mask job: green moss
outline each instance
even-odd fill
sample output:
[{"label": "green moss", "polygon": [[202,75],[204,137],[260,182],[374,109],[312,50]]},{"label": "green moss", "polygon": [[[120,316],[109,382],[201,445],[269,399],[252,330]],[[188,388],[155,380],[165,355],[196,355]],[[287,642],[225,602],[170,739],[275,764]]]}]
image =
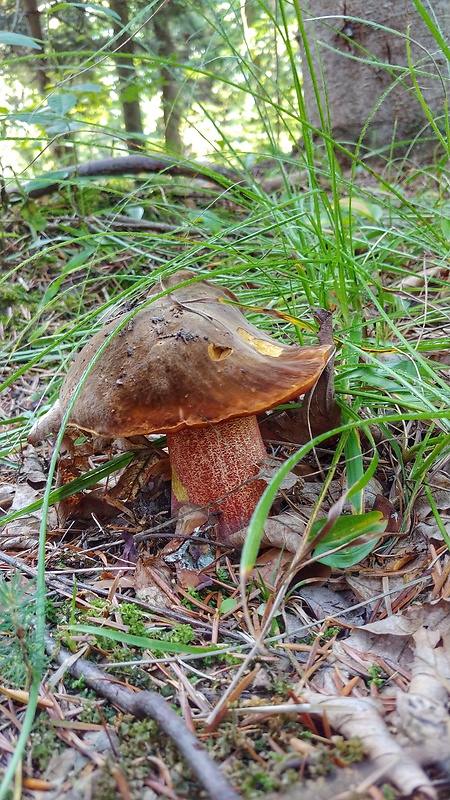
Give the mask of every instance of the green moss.
[{"label": "green moss", "polygon": [[67,672],[64,679],[64,683],[68,693],[72,693],[82,698],[99,701],[98,695],[92,690],[86,686],[84,677],[82,676],[78,678],[73,677]]},{"label": "green moss", "polygon": [[[110,668],[109,673],[119,680],[128,681],[137,688],[143,690],[148,690],[153,688],[153,683],[150,676],[145,669],[132,665],[125,665],[121,667]],[[111,648],[111,641],[107,639],[107,645],[109,649],[108,658],[109,662],[136,661],[139,657],[137,651],[125,646],[118,644],[114,644]]]},{"label": "green moss", "polygon": [[117,730],[122,742],[121,747],[121,751],[124,756],[129,755],[136,756],[138,752],[145,754],[147,750],[152,748],[152,741],[155,745],[160,735],[159,727],[156,722],[150,719],[140,720],[136,720],[132,715],[124,715],[120,720]]},{"label": "green moss", "polygon": [[[198,591],[191,587],[187,588],[187,594],[194,599],[202,603],[202,596]],[[195,604],[190,602],[188,598],[183,598],[181,602],[182,605],[191,610],[195,610],[196,607]]]},{"label": "green moss", "polygon": [[181,624],[176,626],[169,631],[164,632],[162,635],[157,637],[165,641],[184,644],[190,644],[195,638],[195,634],[190,624]]},{"label": "green moss", "polygon": [[223,583],[231,583],[230,574],[228,570],[226,568],[222,567],[218,567],[216,572],[217,578],[217,579]]},{"label": "green moss", "polygon": [[381,787],[381,790],[385,798],[385,800],[394,800],[399,796],[391,786],[387,784],[383,784]]},{"label": "green moss", "polygon": [[23,326],[24,322],[24,314],[20,306],[25,306],[30,312],[32,317],[37,309],[42,295],[37,291],[28,291],[18,284],[11,283],[6,285],[5,283],[0,286],[0,320],[5,327]]},{"label": "green moss", "polygon": [[61,752],[65,749],[66,745],[59,739],[55,730],[49,723],[48,718],[42,715],[38,715],[36,719],[30,736],[31,746],[31,758],[35,768],[41,772],[46,769],[53,754]]},{"label": "green moss", "polygon": [[279,696],[279,702],[284,702],[290,696],[289,694],[291,687],[288,681],[284,678],[278,678],[273,681],[271,688],[275,694]]},{"label": "green moss", "polygon": [[252,774],[243,782],[242,787],[243,790],[249,798],[256,796],[252,790],[258,790],[258,795],[270,791],[275,790],[277,782],[273,777],[261,770],[259,770]]},{"label": "green moss", "polygon": [[331,639],[339,634],[341,629],[339,626],[331,626],[327,628],[326,628],[324,632],[322,633],[321,638],[325,641],[327,641]]},{"label": "green moss", "polygon": [[[224,663],[231,666],[238,666],[242,664],[242,658],[237,657],[230,653],[225,653],[216,657]],[[236,647],[234,651],[236,653],[242,652],[242,648]]]},{"label": "green moss", "polygon": [[56,603],[54,598],[47,598],[45,606],[45,616],[47,623],[55,625],[59,622],[60,618],[60,609]]},{"label": "green moss", "polygon": [[83,704],[83,709],[77,718],[82,722],[98,724],[103,724],[104,721],[111,724],[115,724],[117,719],[117,714],[113,707],[106,703],[102,704],[100,713],[99,708],[99,702],[98,697],[95,699],[87,698]]},{"label": "green moss", "polygon": [[86,686],[85,679],[83,675],[82,674],[79,678],[73,679],[73,689],[76,690],[82,690],[87,688]]},{"label": "green moss", "polygon": [[103,618],[109,613],[110,605],[107,601],[100,598],[92,598],[88,609],[79,612],[79,618],[82,619],[85,617],[94,617]]},{"label": "green moss", "polygon": [[[178,751],[168,738],[161,735],[161,731],[154,720],[138,720],[128,715],[124,715],[117,720],[116,729],[120,742],[120,769],[126,780],[131,793],[133,797],[141,797],[144,781],[154,773],[154,766],[146,757],[160,752],[174,782],[174,790],[178,795],[199,798],[205,796],[186,764],[180,760]],[[118,794],[118,788],[112,772],[112,765],[107,764],[95,784],[92,796],[93,800],[117,800]]]},{"label": "green moss", "polygon": [[358,738],[345,739],[340,736],[333,736],[332,740],[334,747],[333,751],[338,757],[342,759],[348,764],[361,762],[364,758],[364,754],[361,742]]},{"label": "green moss", "polygon": [[148,635],[144,621],[146,616],[139,607],[132,603],[122,603],[120,607],[120,613],[124,624],[128,625],[130,634],[134,635],[143,636]]},{"label": "green moss", "polygon": [[91,793],[92,800],[118,800],[118,790],[117,783],[111,771],[111,765],[107,763],[101,773],[94,782],[92,789],[92,795]]},{"label": "green moss", "polygon": [[370,676],[370,680],[368,681],[368,685],[374,684],[375,686],[379,687],[383,686],[386,680],[385,674],[383,669],[378,664],[374,663],[367,669]]}]

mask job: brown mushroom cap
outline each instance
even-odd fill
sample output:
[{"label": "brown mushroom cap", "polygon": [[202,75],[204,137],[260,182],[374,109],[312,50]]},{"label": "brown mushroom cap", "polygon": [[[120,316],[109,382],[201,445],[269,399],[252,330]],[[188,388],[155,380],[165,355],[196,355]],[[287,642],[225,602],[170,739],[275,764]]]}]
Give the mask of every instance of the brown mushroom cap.
[{"label": "brown mushroom cap", "polygon": [[[70,423],[98,435],[113,438],[160,432],[174,432],[189,426],[205,426],[238,417],[253,415],[300,395],[313,386],[324,366],[330,351],[328,346],[303,347],[281,344],[248,322],[239,308],[219,301],[236,301],[236,297],[229,291],[206,281],[201,281],[177,289],[140,310],[113,338],[86,377],[71,414]],[[64,381],[60,395],[61,409],[65,410],[85,371],[105,339],[127,316],[122,314],[108,324],[92,338],[77,356]],[[186,280],[192,274],[184,272],[173,275],[172,282]]]}]

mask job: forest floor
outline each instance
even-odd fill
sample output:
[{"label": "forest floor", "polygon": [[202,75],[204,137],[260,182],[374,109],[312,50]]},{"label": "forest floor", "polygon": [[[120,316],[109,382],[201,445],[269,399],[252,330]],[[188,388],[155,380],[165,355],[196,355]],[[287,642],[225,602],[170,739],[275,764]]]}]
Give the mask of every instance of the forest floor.
[{"label": "forest floor", "polygon": [[[213,541],[209,521],[192,513],[176,521],[170,516],[170,485],[163,467],[154,470],[154,451],[135,450],[131,463],[119,448],[79,456],[77,463],[60,464],[59,481],[75,480],[69,499],[53,493],[46,523],[45,565],[47,653],[36,718],[9,796],[45,800],[189,798],[273,798],[390,800],[408,796],[444,799],[450,792],[450,745],[448,707],[450,672],[450,555],[448,425],[419,404],[405,401],[405,389],[362,369],[357,378],[366,398],[390,394],[385,410],[372,411],[370,428],[344,447],[325,441],[305,455],[278,493],[271,514],[277,518],[287,510],[306,525],[318,503],[323,516],[334,520],[355,510],[343,495],[350,482],[351,446],[362,471],[352,473],[355,482],[371,471],[364,483],[364,512],[378,512],[384,526],[375,546],[356,563],[314,558],[292,565],[288,530],[278,530],[273,545],[264,547],[246,576],[246,598],[241,593],[239,550],[221,548]],[[4,210],[2,279],[0,301],[5,373],[2,408],[0,507],[7,518],[0,530],[0,677],[0,767],[5,769],[14,752],[23,721],[34,664],[33,614],[42,520],[42,501],[53,451],[51,439],[34,448],[25,439],[37,410],[53,401],[72,355],[97,324],[97,310],[135,302],[152,283],[152,269],[190,266],[227,284],[252,308],[269,307],[267,285],[277,298],[293,288],[292,274],[258,269],[254,229],[258,222],[239,201],[212,200],[212,189],[190,183],[166,200],[172,186],[156,188],[142,215],[138,189],[132,212],[110,214],[111,199],[88,183],[54,197],[32,201],[25,196]],[[448,337],[448,261],[439,261],[412,238],[396,250],[380,307],[395,301],[395,329],[419,340],[434,370],[427,387],[436,379],[448,397]],[[249,271],[232,271],[240,229],[248,239]],[[299,449],[295,442],[266,443],[280,466]],[[353,359],[339,390],[343,402],[353,403],[352,381],[359,364]],[[219,253],[214,243],[222,219],[234,217],[233,228]],[[377,415],[402,413],[405,418],[377,425]],[[425,480],[414,482],[419,463],[428,465]],[[417,318],[410,307],[429,307],[429,317]],[[355,408],[361,419],[368,418],[366,401]],[[110,490],[121,473],[121,494]],[[357,242],[352,251],[359,257],[366,243]],[[404,184],[405,197],[414,197],[414,189]],[[182,215],[190,220],[188,229],[179,227]],[[369,309],[367,320],[382,312]]]}]

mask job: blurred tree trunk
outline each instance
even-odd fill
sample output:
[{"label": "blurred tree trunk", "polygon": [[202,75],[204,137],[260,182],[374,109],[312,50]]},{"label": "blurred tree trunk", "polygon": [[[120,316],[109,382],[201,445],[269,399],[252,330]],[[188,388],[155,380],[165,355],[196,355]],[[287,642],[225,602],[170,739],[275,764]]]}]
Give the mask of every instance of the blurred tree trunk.
[{"label": "blurred tree trunk", "polygon": [[[168,151],[181,155],[184,149],[184,145],[181,137],[180,130],[183,109],[180,101],[178,84],[171,70],[166,67],[161,67],[162,87],[162,105],[164,120],[165,144]],[[160,57],[170,61],[176,51],[169,29],[169,17],[171,10],[170,6],[160,8],[153,20],[154,29],[157,42],[157,51]]]},{"label": "blurred tree trunk", "polygon": [[129,14],[126,0],[109,0],[109,6],[120,18],[121,24],[114,22],[114,33],[119,35],[115,46],[117,54],[115,54],[116,67],[119,80],[121,102],[124,126],[127,133],[127,147],[132,152],[145,150],[143,141],[135,134],[144,134],[139,93],[138,78],[133,56],[135,51],[133,38],[126,28],[129,23]]},{"label": "blurred tree trunk", "polygon": [[[409,35],[411,63],[416,66],[415,74],[426,104],[442,130],[446,81],[449,89],[446,58],[415,7],[413,0],[315,0],[307,0],[304,10],[304,32],[300,33],[304,90],[308,120],[316,128],[331,131],[333,138],[353,151],[362,134],[362,146],[359,151],[360,157],[371,153],[371,161],[384,161],[410,154],[415,161],[423,163],[432,159],[436,149],[437,139],[418,100],[408,68],[407,40]],[[450,0],[432,0],[424,5],[441,29],[444,39],[450,40]],[[305,40],[308,45],[311,61],[306,57]],[[317,82],[317,97],[310,68]],[[338,159],[345,161],[336,149]]]},{"label": "blurred tree trunk", "polygon": [[[42,48],[43,53],[46,37],[42,23],[41,14],[37,4],[36,0],[23,0],[23,7],[28,29],[31,37],[40,41]],[[39,92],[45,100],[52,87],[52,82],[47,72],[47,67],[45,55],[40,55],[35,59],[36,67],[36,75]],[[60,135],[49,142],[50,148],[55,160],[59,165],[63,164],[66,158],[71,156],[72,152],[70,148],[64,141],[64,137]]]},{"label": "blurred tree trunk", "polygon": [[[41,17],[36,0],[23,0],[23,6],[28,29],[31,37],[39,40],[44,48],[44,35],[41,21]],[[46,70],[45,57],[38,57],[36,60],[36,71],[37,81],[40,93],[45,97],[47,88],[49,81]]]}]

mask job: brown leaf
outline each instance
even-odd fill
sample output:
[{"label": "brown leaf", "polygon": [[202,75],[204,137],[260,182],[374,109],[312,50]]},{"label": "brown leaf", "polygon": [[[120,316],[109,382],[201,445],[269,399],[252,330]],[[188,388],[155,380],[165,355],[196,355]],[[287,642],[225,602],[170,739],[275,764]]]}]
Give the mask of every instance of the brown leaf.
[{"label": "brown leaf", "polygon": [[448,280],[449,273],[448,269],[442,268],[440,265],[423,270],[420,274],[411,274],[401,280],[399,284],[399,289],[407,289],[421,287],[425,285],[431,278],[437,278],[437,282],[441,281],[443,282]]},{"label": "brown leaf", "polygon": [[[58,502],[57,507],[58,520],[61,527],[69,519],[90,519],[93,514],[101,519],[116,516],[116,503],[109,503],[103,488],[95,488],[99,484],[95,484],[88,490],[77,492]],[[67,456],[59,458],[56,487],[61,487],[82,476],[90,467],[88,460],[85,456]]]},{"label": "brown leaf", "polygon": [[[28,547],[33,548],[38,540],[42,515],[41,510],[38,510],[17,519],[13,520],[0,529],[0,544],[2,549],[24,549]],[[20,483],[16,487],[13,501],[11,505],[11,512],[18,511],[35,502],[41,498],[41,492],[32,488],[28,483]],[[53,508],[50,508],[47,515],[48,527],[53,528],[57,526],[56,514]]]},{"label": "brown leaf", "polygon": [[450,743],[448,723],[448,683],[450,676],[450,640],[448,635],[443,637],[439,630],[434,631],[422,626],[414,635],[415,653],[412,668],[412,679],[407,693],[398,692],[397,697],[397,709],[402,727],[409,739],[418,743],[434,741],[435,752],[440,752],[441,759],[450,755]]},{"label": "brown leaf", "polygon": [[122,574],[117,581],[117,576],[109,578],[103,577],[98,580],[94,584],[96,588],[112,589],[114,585],[117,589],[123,590],[131,588],[136,588],[135,578],[128,574]]},{"label": "brown leaf", "polygon": [[0,485],[0,511],[5,512],[11,505],[13,501],[15,490],[14,486],[10,484],[4,483]]},{"label": "brown leaf", "polygon": [[[260,468],[255,478],[263,480],[268,484],[272,481],[275,475],[283,464],[283,460],[272,456],[268,456],[259,463]],[[303,487],[304,480],[293,472],[288,472],[283,479],[279,486],[280,489],[289,490],[298,484]]]},{"label": "brown leaf", "polygon": [[26,480],[33,489],[41,489],[45,487],[46,483],[46,476],[36,450],[32,447],[30,447],[24,458],[22,472]]},{"label": "brown leaf", "polygon": [[[281,550],[286,550],[292,553],[296,553],[299,549],[302,543],[305,524],[299,516],[290,512],[285,512],[276,516],[268,518],[265,523],[262,544],[271,545]],[[231,546],[241,547],[245,540],[247,533],[247,528],[244,528],[229,537]]]},{"label": "brown leaf", "polygon": [[284,567],[288,566],[292,561],[292,554],[286,550],[282,551],[276,547],[272,547],[260,555],[257,560],[254,568],[249,575],[249,580],[262,579],[266,587],[270,589],[274,589],[277,582],[277,576],[284,571]]},{"label": "brown leaf", "polygon": [[172,589],[171,580],[171,572],[168,566],[158,558],[153,558],[143,557],[138,560],[135,571],[135,583],[136,593],[140,599],[147,601],[153,605],[168,608],[178,604],[178,598]]},{"label": "brown leaf", "polygon": [[164,479],[168,479],[167,474],[169,459],[163,459],[158,453],[148,450],[137,452],[130,463],[126,468],[115,485],[108,492],[108,497],[114,498],[123,501],[127,501],[135,499],[140,489],[148,483],[150,479],[162,475]]},{"label": "brown leaf", "polygon": [[29,790],[36,791],[48,791],[54,788],[53,784],[45,780],[40,778],[28,777],[24,777],[23,782],[23,787]]},{"label": "brown leaf", "polygon": [[358,737],[365,752],[376,764],[383,776],[389,779],[406,795],[420,791],[426,798],[436,798],[436,793],[430,780],[414,757],[408,753],[392,735],[381,717],[382,710],[380,705],[371,698],[336,696],[329,697],[307,690],[301,690],[302,699],[316,707],[313,713],[320,713],[319,708],[325,714],[330,725],[347,738]]},{"label": "brown leaf", "polygon": [[166,544],[160,552],[160,556],[164,557],[173,553],[183,544],[186,538],[197,532],[200,534],[200,529],[209,522],[209,514],[207,510],[193,504],[186,504],[179,508],[175,532],[175,537]]},{"label": "brown leaf", "polygon": [[176,570],[178,582],[182,588],[187,589],[191,588],[196,589],[204,588],[212,585],[212,580],[201,571],[180,567],[176,563]]},{"label": "brown leaf", "polygon": [[[0,685],[0,693],[13,700],[24,704],[28,704],[30,695],[28,691],[18,689],[14,689],[4,686]],[[38,707],[41,708],[49,707],[53,707],[53,702],[45,697],[39,697],[38,701]]]},{"label": "brown leaf", "polygon": [[387,521],[387,525],[385,533],[397,533],[401,527],[404,516],[397,512],[391,502],[381,494],[377,494],[373,503],[372,511],[381,511],[383,519]]}]

